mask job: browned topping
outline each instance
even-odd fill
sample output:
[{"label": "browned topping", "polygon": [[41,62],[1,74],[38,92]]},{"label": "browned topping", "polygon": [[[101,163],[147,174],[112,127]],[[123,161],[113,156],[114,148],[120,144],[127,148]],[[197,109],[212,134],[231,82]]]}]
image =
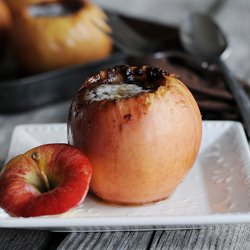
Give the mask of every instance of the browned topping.
[{"label": "browned topping", "polygon": [[[72,109],[76,115],[79,109],[80,110],[82,106],[92,102],[99,101],[104,101],[104,103],[112,101],[116,101],[122,98],[129,98],[133,96],[137,96],[143,94],[147,92],[154,92],[161,86],[166,84],[166,77],[171,74],[161,69],[155,67],[145,66],[135,66],[121,65],[108,69],[102,71],[98,74],[88,78],[79,90],[75,99],[72,104]],[[113,89],[111,92],[105,91],[109,88]],[[100,100],[98,100],[99,96],[101,96]],[[113,97],[108,96],[113,94]]]},{"label": "browned topping", "polygon": [[102,84],[135,84],[143,88],[141,89],[155,91],[158,87],[162,85],[165,76],[171,74],[159,68],[145,66],[135,67],[131,67],[127,65],[122,65],[102,71],[98,74],[87,79],[84,83],[82,88],[80,91],[83,89],[93,89],[98,86]]}]

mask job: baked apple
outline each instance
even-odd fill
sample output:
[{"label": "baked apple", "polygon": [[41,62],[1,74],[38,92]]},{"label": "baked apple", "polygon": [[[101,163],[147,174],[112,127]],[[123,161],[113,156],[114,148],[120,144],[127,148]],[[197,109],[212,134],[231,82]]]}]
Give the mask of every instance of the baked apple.
[{"label": "baked apple", "polygon": [[196,102],[191,93],[177,77],[158,68],[144,66],[140,67],[119,66],[102,71],[98,74],[87,79],[79,90],[72,103],[69,114],[68,127],[68,137],[69,143],[80,148],[92,162],[93,170],[90,187],[95,194],[104,200],[114,203],[129,205],[137,205],[159,201],[170,196],[190,170],[197,156],[201,142],[202,124],[200,112]]},{"label": "baked apple", "polygon": [[81,151],[67,144],[48,144],[34,148],[23,154],[17,156],[7,163],[0,174],[0,206],[11,215],[16,216],[29,217],[34,216],[51,215],[65,212],[78,204],[83,200],[87,193],[92,172],[92,168],[88,160]]},{"label": "baked apple", "polygon": [[[4,46],[7,39],[9,28],[10,30],[11,22],[11,16],[8,8],[4,1],[0,0],[0,54],[2,54],[2,51],[4,51]],[[1,56],[3,55],[0,55]]]},{"label": "baked apple", "polygon": [[1,30],[5,29],[4,30],[9,28],[11,23],[11,17],[10,12],[6,4],[3,0],[0,0],[0,30]]},{"label": "baked apple", "polygon": [[59,1],[55,3],[39,4],[35,4],[19,9],[14,16],[14,23],[11,35],[12,47],[15,53],[17,59],[22,67],[27,71],[34,73],[42,72],[77,64],[90,62],[96,60],[102,59],[106,57],[110,54],[112,47],[112,40],[101,30],[109,30],[104,12],[97,6],[91,3],[86,3],[83,1]]}]

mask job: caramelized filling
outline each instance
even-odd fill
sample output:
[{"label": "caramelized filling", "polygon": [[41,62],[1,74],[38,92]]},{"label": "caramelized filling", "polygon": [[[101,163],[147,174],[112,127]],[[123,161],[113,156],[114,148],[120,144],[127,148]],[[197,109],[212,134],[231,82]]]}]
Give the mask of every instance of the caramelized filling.
[{"label": "caramelized filling", "polygon": [[109,100],[118,100],[123,98],[127,98],[131,97],[136,96],[144,92],[148,92],[147,90],[143,90],[142,87],[139,86],[135,84],[126,84],[122,83],[124,84],[102,84],[98,86],[93,89],[89,90],[86,91],[84,100],[92,102],[94,101]]},{"label": "caramelized filling", "polygon": [[123,65],[102,71],[97,75],[93,76],[86,80],[83,86],[80,90],[80,94],[82,99],[87,102],[90,102],[106,100],[118,100],[123,98],[127,98],[139,95],[146,92],[155,92],[165,81],[165,76],[170,74],[166,72],[157,68],[145,66],[139,67],[130,67],[126,65]]},{"label": "caramelized filling", "polygon": [[84,7],[84,2],[82,1],[67,1],[63,2],[47,3],[37,4],[29,5],[28,10],[29,15],[35,17],[39,18],[46,17],[51,17],[66,16],[71,15],[75,13]]}]

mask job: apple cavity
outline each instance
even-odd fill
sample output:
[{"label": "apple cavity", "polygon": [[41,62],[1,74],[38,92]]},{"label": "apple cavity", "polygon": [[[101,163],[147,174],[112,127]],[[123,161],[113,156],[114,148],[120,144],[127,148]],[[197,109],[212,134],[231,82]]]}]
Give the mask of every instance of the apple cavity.
[{"label": "apple cavity", "polygon": [[48,215],[59,214],[65,212],[82,202],[88,192],[90,180],[92,172],[92,168],[87,157],[81,151],[74,147],[67,144],[47,144],[32,149],[25,153],[17,156],[8,162],[4,167],[0,175],[0,206],[8,213],[13,216],[18,216],[27,217]]}]

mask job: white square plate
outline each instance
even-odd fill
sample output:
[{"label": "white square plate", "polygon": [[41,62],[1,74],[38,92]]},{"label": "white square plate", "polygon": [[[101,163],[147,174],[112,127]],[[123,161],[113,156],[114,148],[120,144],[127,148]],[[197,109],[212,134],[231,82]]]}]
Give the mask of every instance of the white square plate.
[{"label": "white square plate", "polygon": [[[10,216],[0,209],[0,227],[31,228],[47,229],[58,231],[90,231],[148,229],[157,229],[168,228],[174,226],[179,228],[185,225],[194,226],[194,225],[228,223],[250,223],[250,157],[249,146],[243,129],[241,124],[237,122],[225,121],[205,121],[203,124],[203,135],[201,148],[196,162],[188,175],[170,198],[154,204],[135,207],[110,205],[102,202],[89,195],[81,205],[63,214],[55,216],[48,216],[32,218],[15,218]],[[36,125],[23,125],[17,126],[14,130],[8,155],[8,159],[41,144],[59,142],[67,142],[67,131],[66,124],[38,124]]]}]

